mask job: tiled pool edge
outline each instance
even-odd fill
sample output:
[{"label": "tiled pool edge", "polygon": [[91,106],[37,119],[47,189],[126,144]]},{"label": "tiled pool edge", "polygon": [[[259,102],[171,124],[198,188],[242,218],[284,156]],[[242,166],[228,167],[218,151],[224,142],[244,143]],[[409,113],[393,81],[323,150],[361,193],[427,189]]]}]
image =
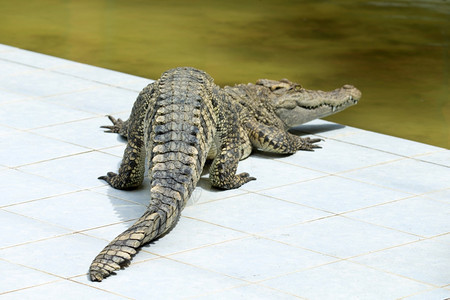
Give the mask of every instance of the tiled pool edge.
[{"label": "tiled pool edge", "polygon": [[[95,289],[99,298],[119,297],[142,298],[150,294],[154,297],[227,297],[259,295],[274,298],[316,298],[328,290],[336,296],[338,283],[349,290],[352,277],[344,277],[343,281],[325,281],[327,273],[338,274],[343,270],[378,280],[380,293],[387,292],[396,297],[419,295],[450,295],[449,282],[441,282],[439,275],[430,271],[426,279],[413,268],[402,274],[402,264],[391,264],[389,253],[405,255],[405,249],[428,251],[438,254],[449,244],[448,223],[444,217],[450,203],[450,184],[439,179],[448,175],[449,150],[347,127],[317,132],[320,127],[330,127],[333,123],[320,120],[308,124],[303,130],[327,139],[322,150],[286,157],[270,157],[260,154],[241,163],[239,168],[257,176],[258,180],[242,188],[243,194],[221,197],[206,187],[195,189],[196,204],[187,207],[184,213],[185,226],[177,226],[173,234],[145,249],[135,258],[136,263],[100,285],[91,283],[82,275],[99,248],[123,226],[106,226],[110,224],[123,224],[126,218],[137,217],[146,197],[145,190],[121,195],[137,204],[131,207],[128,201],[116,198],[115,192],[104,188],[93,203],[105,216],[102,222],[91,224],[104,229],[94,235],[84,229],[82,235],[77,233],[93,215],[81,207],[78,196],[84,190],[86,195],[104,185],[95,179],[98,173],[114,170],[119,159],[102,151],[123,146],[123,142],[112,136],[99,138],[103,133],[96,127],[81,140],[67,137],[68,123],[62,119],[54,121],[31,116],[26,123],[11,126],[6,119],[21,111],[10,109],[9,114],[0,119],[0,135],[3,139],[22,134],[23,138],[3,142],[2,147],[15,146],[17,154],[28,156],[28,160],[0,160],[0,176],[8,183],[9,203],[0,205],[0,212],[10,216],[2,234],[10,246],[0,245],[0,260],[14,276],[0,286],[0,295],[16,277],[23,286],[2,296],[7,297],[56,293],[63,291],[73,292],[74,297],[88,295]],[[75,118],[71,122],[76,129],[72,134],[90,129],[85,120],[101,120],[105,114],[122,113],[125,118],[137,94],[151,80],[72,62],[7,46],[0,45],[0,67],[5,65],[15,73],[7,74],[9,84],[0,86],[0,109],[14,104],[17,109],[27,108],[16,103],[39,102],[34,108],[37,116],[40,109],[52,109]],[[349,241],[361,235],[358,225],[369,231],[374,240],[360,248],[341,249],[330,239],[327,248],[319,245],[323,229],[348,228],[349,236],[342,238]],[[407,219],[397,223],[383,219],[384,207],[394,207],[399,214],[412,204],[418,206],[417,219],[434,222],[428,226],[412,226]],[[175,286],[182,288],[185,294],[160,294],[137,283],[142,276],[149,276],[155,280],[173,277]],[[46,245],[57,245],[61,239],[69,242],[54,254],[55,263],[81,273],[61,272],[49,261],[44,265],[23,256],[50,253]],[[358,210],[337,211],[338,207],[326,200],[343,184],[355,182],[349,186],[360,189],[352,194],[344,190],[338,192],[351,199],[346,205]],[[52,203],[79,215],[80,221],[49,217],[45,203]],[[28,83],[24,96],[19,88],[21,79],[54,79],[60,86],[46,89],[44,85],[35,89]],[[244,257],[248,254],[237,250],[245,245],[267,249],[247,258],[248,270],[239,270],[239,255]],[[31,136],[38,147],[43,139],[47,141],[47,149],[57,149],[43,154],[37,146],[33,154],[22,149]],[[35,230],[20,240],[10,234],[18,226],[32,223]],[[317,243],[304,244],[293,228],[310,228],[304,231],[318,239]],[[187,286],[178,272],[195,275],[208,289],[200,291],[201,282],[191,282]],[[258,265],[251,262],[251,257],[258,263],[264,262],[273,267],[263,270],[256,281],[251,280]],[[304,266],[301,259],[311,252],[316,253],[317,265]],[[334,190],[317,195],[314,191],[326,186],[331,178],[335,178]],[[175,259],[167,265],[167,274],[155,274],[151,266],[165,269],[165,256]],[[23,178],[46,187],[45,193],[23,184]],[[227,252],[227,265],[222,265],[213,257],[221,251]],[[308,291],[297,288],[304,276],[317,278],[308,282]],[[437,177],[433,180],[412,175],[416,170]],[[265,224],[268,213],[279,216],[275,223]],[[69,262],[60,260],[68,254],[84,261]],[[70,232],[62,236],[52,230],[61,226]],[[247,211],[256,205],[258,212],[244,213],[240,218],[236,211]],[[285,254],[278,261],[270,254],[272,250]],[[65,168],[76,171],[77,167],[83,169],[67,178]],[[364,192],[372,189],[378,198],[364,197]],[[320,260],[331,255],[339,258],[325,264]],[[273,178],[274,172],[288,174],[278,181]],[[198,240],[182,239],[196,231]],[[215,215],[218,208],[229,212],[227,216]],[[328,212],[327,217],[312,214],[315,210]],[[410,235],[417,235],[417,240],[399,241]],[[438,257],[449,270],[448,257]],[[68,80],[74,79],[75,85],[65,85],[61,78]],[[286,210],[296,212],[297,220],[286,214]],[[92,100],[103,98],[109,100],[93,105]],[[349,249],[359,254],[348,258]],[[243,235],[238,241],[233,231],[239,232]],[[11,153],[0,151],[0,159]],[[290,231],[291,238],[287,240],[284,231]],[[380,263],[376,264],[372,257],[379,257]],[[0,84],[5,76],[0,71]],[[434,263],[432,256],[425,262]],[[159,285],[162,289],[166,283],[160,281]],[[279,261],[291,264],[280,266]],[[316,197],[317,201],[303,201]],[[357,288],[353,293],[364,293]],[[326,222],[336,224],[329,228]],[[350,224],[359,224],[352,230]],[[418,254],[413,258],[424,258]]]}]

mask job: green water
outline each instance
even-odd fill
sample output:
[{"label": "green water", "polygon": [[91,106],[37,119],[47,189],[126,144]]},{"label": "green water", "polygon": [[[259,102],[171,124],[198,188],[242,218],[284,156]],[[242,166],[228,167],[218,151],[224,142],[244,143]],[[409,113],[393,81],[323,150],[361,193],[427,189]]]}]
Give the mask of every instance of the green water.
[{"label": "green water", "polygon": [[358,105],[327,119],[341,123],[439,146],[449,148],[450,138],[449,54],[450,2],[445,0],[389,1],[373,1],[351,0],[323,1],[318,0],[302,1],[244,0],[211,1],[66,0],[62,1],[13,0],[0,0],[0,39],[1,43],[150,78],[157,78],[164,70],[178,66],[194,66],[210,73],[220,85],[254,81],[260,78],[287,78],[300,83],[306,88],[330,90],[349,82],[362,90],[363,98]]}]

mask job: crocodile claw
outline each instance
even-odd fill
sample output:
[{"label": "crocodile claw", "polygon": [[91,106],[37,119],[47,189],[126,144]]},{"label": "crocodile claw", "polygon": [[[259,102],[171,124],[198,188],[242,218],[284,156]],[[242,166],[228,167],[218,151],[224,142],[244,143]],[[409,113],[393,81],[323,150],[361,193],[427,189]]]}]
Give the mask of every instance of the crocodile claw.
[{"label": "crocodile claw", "polygon": [[121,119],[120,118],[116,119],[113,116],[109,115],[107,116],[109,119],[113,124],[114,125],[108,125],[100,126],[100,128],[103,128],[108,129],[108,130],[104,132],[110,133],[121,133],[124,125],[124,121]]},{"label": "crocodile claw", "polygon": [[309,143],[315,143],[319,142],[324,141],[323,139],[319,138],[312,139],[308,137],[303,139]]},{"label": "crocodile claw", "polygon": [[239,176],[241,180],[243,183],[241,184],[244,184],[250,181],[256,180],[256,178],[255,177],[251,177],[249,174],[249,173],[244,172],[244,173],[237,174],[238,178]]},{"label": "crocodile claw", "polygon": [[301,143],[298,150],[314,151],[314,149],[316,149],[323,148],[319,145],[314,144],[325,140],[318,138],[316,138],[312,139],[308,137],[306,138],[301,138]]},{"label": "crocodile claw", "polygon": [[234,180],[230,180],[230,181],[227,186],[226,189],[230,189],[238,188],[244,184],[254,180],[256,180],[256,178],[249,175],[250,174],[245,172],[243,173],[237,174],[234,176]]},{"label": "crocodile claw", "polygon": [[112,172],[108,172],[107,175],[102,176],[98,177],[98,179],[106,181],[109,185],[116,188],[120,188],[120,180],[117,173]]},{"label": "crocodile claw", "polygon": [[102,176],[98,177],[98,179],[106,181],[106,182],[111,183],[112,179],[117,176],[117,174],[113,172],[108,172],[107,175]]}]

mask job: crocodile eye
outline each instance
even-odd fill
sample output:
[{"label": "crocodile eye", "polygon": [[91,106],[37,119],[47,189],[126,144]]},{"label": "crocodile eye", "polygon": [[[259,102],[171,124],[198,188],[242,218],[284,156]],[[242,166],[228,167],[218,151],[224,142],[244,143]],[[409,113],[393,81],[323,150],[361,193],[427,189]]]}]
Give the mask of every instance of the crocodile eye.
[{"label": "crocodile eye", "polygon": [[296,84],[294,87],[294,91],[302,91],[303,89],[303,88],[300,84]]}]

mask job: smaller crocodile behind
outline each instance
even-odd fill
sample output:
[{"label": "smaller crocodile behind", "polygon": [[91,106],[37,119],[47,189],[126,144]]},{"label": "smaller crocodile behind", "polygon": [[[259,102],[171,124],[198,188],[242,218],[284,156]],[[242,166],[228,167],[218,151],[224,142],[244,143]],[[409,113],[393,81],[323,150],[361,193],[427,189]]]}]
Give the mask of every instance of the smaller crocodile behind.
[{"label": "smaller crocodile behind", "polygon": [[288,80],[275,81],[263,79],[254,84],[241,84],[231,87],[220,88],[207,73],[193,68],[176,68],[163,73],[159,79],[142,90],[137,99],[128,120],[124,121],[108,116],[114,125],[102,127],[127,138],[127,145],[118,174],[111,172],[101,178],[117,189],[130,189],[138,187],[143,182],[146,165],[150,182],[150,202],[144,214],[128,229],[119,235],[102,250],[93,261],[89,270],[89,276],[92,281],[100,281],[128,264],[140,247],[168,233],[176,224],[202,173],[206,160],[212,161],[209,173],[211,186],[221,189],[235,189],[255,178],[246,173],[236,174],[238,162],[250,155],[253,149],[284,154],[292,154],[299,150],[312,150],[319,147],[316,143],[322,139],[302,138],[287,132],[290,127],[335,113],[357,103],[361,96],[360,91],[349,84],[330,92],[306,90],[299,85]]}]

